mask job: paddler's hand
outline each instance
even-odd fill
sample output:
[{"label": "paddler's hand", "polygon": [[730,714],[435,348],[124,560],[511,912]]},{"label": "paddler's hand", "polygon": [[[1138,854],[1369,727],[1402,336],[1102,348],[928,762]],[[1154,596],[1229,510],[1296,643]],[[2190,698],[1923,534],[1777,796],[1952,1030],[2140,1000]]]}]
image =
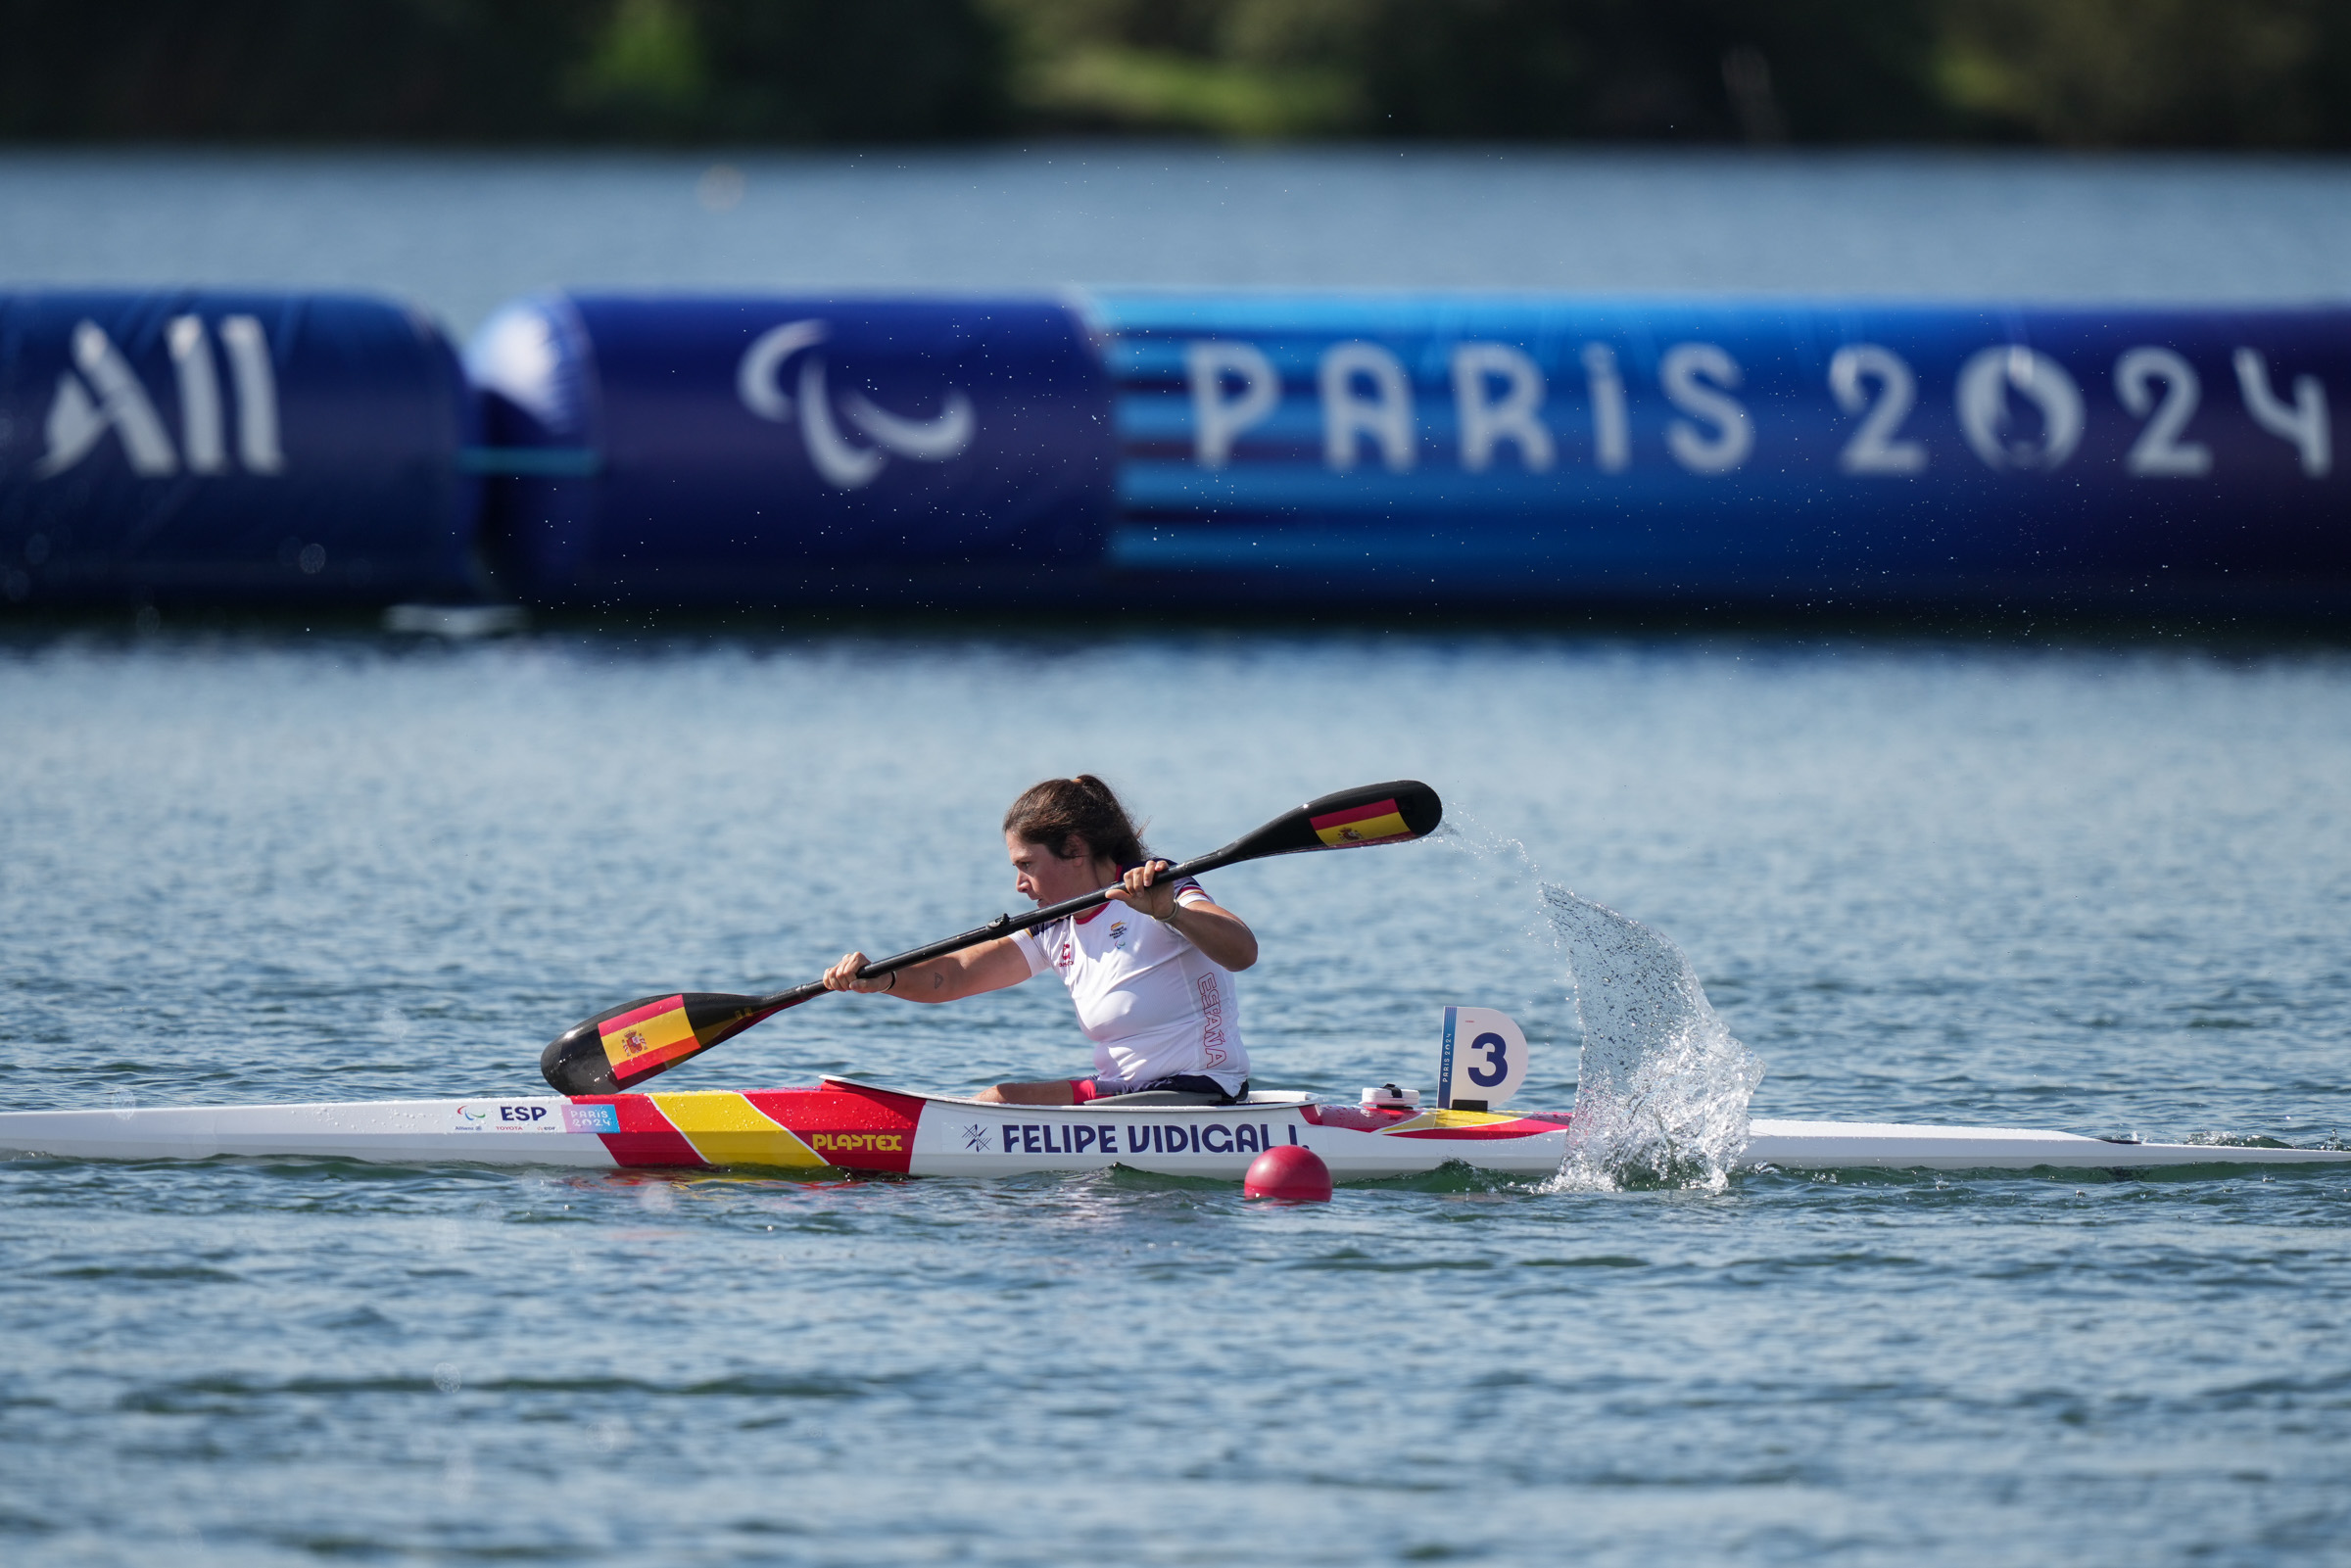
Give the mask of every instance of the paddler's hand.
[{"label": "paddler's hand", "polygon": [[868,994],[892,991],[895,987],[895,974],[860,978],[857,972],[870,961],[863,953],[852,951],[824,974],[823,983],[828,990],[840,991],[844,990]]},{"label": "paddler's hand", "polygon": [[1176,883],[1158,883],[1158,875],[1170,868],[1171,863],[1164,860],[1153,860],[1129,870],[1124,876],[1121,887],[1107,892],[1108,900],[1126,903],[1138,912],[1163,922],[1172,918],[1176,909]]}]

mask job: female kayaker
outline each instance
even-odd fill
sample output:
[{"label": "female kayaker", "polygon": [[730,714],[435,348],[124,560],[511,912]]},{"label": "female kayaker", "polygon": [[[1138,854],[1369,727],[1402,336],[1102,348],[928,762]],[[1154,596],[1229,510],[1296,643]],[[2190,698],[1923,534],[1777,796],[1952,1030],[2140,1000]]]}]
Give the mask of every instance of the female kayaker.
[{"label": "female kayaker", "polygon": [[1246,1095],[1249,1062],[1241,1039],[1234,974],[1257,962],[1257,941],[1245,922],[1211,901],[1196,880],[1161,881],[1171,863],[1148,855],[1128,815],[1107,784],[1091,776],[1043,781],[1016,798],[1003,820],[1005,840],[1019,892],[1040,907],[1111,886],[1110,902],[1086,914],[994,940],[882,977],[857,978],[866,955],[852,951],[825,974],[825,986],[937,1004],[1011,986],[1051,970],[1059,974],[1094,1045],[1095,1074],[1087,1079],[997,1083],[978,1098],[1003,1103],[1065,1105],[1153,1088],[1206,1094],[1227,1104]]}]

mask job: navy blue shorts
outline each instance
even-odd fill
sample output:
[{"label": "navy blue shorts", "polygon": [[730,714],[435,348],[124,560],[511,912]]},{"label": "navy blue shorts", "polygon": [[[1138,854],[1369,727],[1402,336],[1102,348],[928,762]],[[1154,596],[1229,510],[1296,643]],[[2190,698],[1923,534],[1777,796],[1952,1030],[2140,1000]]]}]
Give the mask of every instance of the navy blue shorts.
[{"label": "navy blue shorts", "polygon": [[1203,1074],[1176,1074],[1136,1085],[1106,1085],[1094,1078],[1070,1080],[1075,1103],[1082,1104],[1107,1096],[1164,1090],[1215,1096],[1219,1105],[1236,1104],[1246,1099],[1250,1085],[1246,1079],[1237,1092],[1227,1092],[1218,1080]]}]

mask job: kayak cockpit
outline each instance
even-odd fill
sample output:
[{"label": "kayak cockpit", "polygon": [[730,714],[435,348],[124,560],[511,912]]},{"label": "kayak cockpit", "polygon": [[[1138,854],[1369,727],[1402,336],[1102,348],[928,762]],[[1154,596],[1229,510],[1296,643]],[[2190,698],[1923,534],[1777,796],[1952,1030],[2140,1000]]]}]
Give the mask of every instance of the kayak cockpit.
[{"label": "kayak cockpit", "polygon": [[[1133,1094],[1102,1097],[1080,1104],[1021,1106],[1023,1112],[1082,1116],[1104,1111],[1115,1113],[1225,1112],[1269,1109],[1297,1110],[1325,1103],[1320,1096],[1304,1092],[1280,1091],[1254,1091],[1239,1101],[1222,1102],[1212,1096],[1175,1091],[1149,1091]],[[942,1105],[1006,1109],[997,1102],[984,1101],[969,1095],[891,1088],[829,1073],[820,1080],[823,1089],[869,1095],[888,1095]]]}]

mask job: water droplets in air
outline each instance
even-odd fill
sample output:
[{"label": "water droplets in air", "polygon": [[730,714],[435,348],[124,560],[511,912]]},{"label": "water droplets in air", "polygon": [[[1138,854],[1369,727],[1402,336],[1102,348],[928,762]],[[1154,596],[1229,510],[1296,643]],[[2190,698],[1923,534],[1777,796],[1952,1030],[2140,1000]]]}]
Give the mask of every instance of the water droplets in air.
[{"label": "water droplets in air", "polygon": [[1748,1105],[1764,1072],[1763,1064],[1728,1031],[1709,1004],[1684,953],[1661,932],[1547,882],[1540,891],[1554,928],[1566,948],[1583,1040],[1574,1116],[1559,1182],[1566,1187],[1606,1190],[1629,1186],[1723,1186],[1748,1138]]},{"label": "water droplets in air", "polygon": [[[1450,914],[1459,928],[1478,929],[1514,972],[1546,972],[1564,949],[1583,1036],[1573,1124],[1559,1185],[1582,1190],[1673,1186],[1722,1187],[1748,1138],[1748,1105],[1763,1074],[1763,1065],[1724,1028],[1680,948],[1656,930],[1543,880],[1523,842],[1492,833],[1458,811],[1427,841],[1466,857],[1470,864],[1463,904]],[[1526,1001],[1521,1025],[1540,1020],[1543,1003]],[[1517,930],[1518,913],[1531,907],[1543,915]]]}]

